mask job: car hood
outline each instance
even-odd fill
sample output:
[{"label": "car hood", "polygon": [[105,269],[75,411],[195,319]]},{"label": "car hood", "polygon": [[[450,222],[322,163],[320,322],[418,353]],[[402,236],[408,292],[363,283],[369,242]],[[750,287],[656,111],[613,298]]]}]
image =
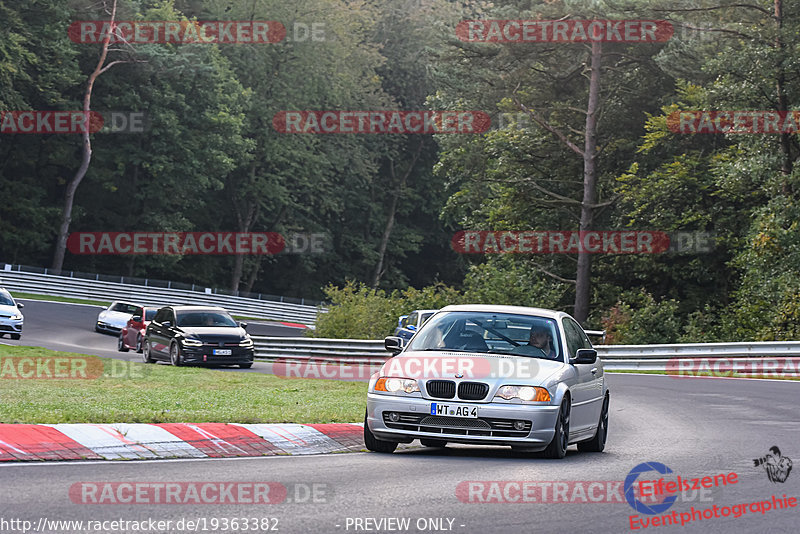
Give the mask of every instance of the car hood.
[{"label": "car hood", "polygon": [[246,331],[240,327],[179,327],[186,335],[203,339],[214,339],[222,337],[227,337],[241,339],[247,335]]},{"label": "car hood", "polygon": [[0,315],[7,315],[9,316],[14,315],[18,313],[21,313],[18,309],[17,307],[8,305],[0,305]]},{"label": "car hood", "polygon": [[507,384],[516,382],[522,385],[543,385],[555,374],[568,368],[564,362],[514,355],[477,353],[450,351],[413,351],[401,353],[385,362],[380,369],[380,376],[390,376],[428,380],[435,379],[454,379],[473,380],[491,384]]},{"label": "car hood", "polygon": [[132,314],[115,311],[104,310],[100,312],[100,316],[107,319],[124,319],[126,320],[132,317]]}]

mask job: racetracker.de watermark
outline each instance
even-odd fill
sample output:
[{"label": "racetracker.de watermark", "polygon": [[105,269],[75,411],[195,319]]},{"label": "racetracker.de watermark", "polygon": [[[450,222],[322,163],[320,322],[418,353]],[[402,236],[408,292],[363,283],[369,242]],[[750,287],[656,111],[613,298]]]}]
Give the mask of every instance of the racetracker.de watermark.
[{"label": "racetracker.de watermark", "polygon": [[709,252],[713,249],[714,241],[712,235],[706,232],[676,232],[671,235],[660,231],[467,231],[460,231],[455,233],[451,241],[452,249],[461,254],[576,254],[582,252],[596,254],[656,254],[668,252],[680,253],[689,252]]},{"label": "racetracker.de watermark", "polygon": [[706,358],[674,358],[667,361],[666,368],[666,373],[676,378],[696,377],[701,376],[722,378],[751,377],[786,378],[800,378],[800,358],[796,357],[731,358],[718,357],[710,357]]},{"label": "racetracker.de watermark", "polygon": [[252,255],[299,254],[303,253],[320,254],[327,250],[330,239],[326,233],[289,233],[285,238],[282,234],[271,232],[79,232],[68,235],[67,248],[71,253],[79,255]]},{"label": "racetracker.de watermark", "polygon": [[85,355],[55,356],[44,357],[36,356],[8,356],[2,355],[0,359],[0,379],[13,379],[24,380],[28,379],[45,380],[93,380],[102,378],[121,379],[141,379],[150,374],[150,370],[143,363],[101,358],[96,356]]},{"label": "racetracker.de watermark", "polygon": [[487,131],[491,125],[491,117],[483,111],[401,111],[374,110],[376,111],[279,111],[273,118],[273,128],[280,133],[295,134],[475,134]]},{"label": "racetracker.de watermark", "polygon": [[91,111],[87,113],[80,111],[0,111],[0,134],[81,134],[87,132],[91,134],[101,133],[143,133],[148,125],[147,118],[145,112],[121,111]]},{"label": "racetracker.de watermark", "polygon": [[[456,486],[456,496],[461,502],[473,504],[478,503],[508,503],[521,504],[538,503],[549,504],[626,503],[626,498],[623,489],[623,481],[601,480],[563,481],[463,481]],[[678,491],[678,497],[685,502],[712,502],[714,490],[706,488]],[[662,500],[661,496],[645,492],[645,494],[637,493],[636,496],[644,502],[656,503]]]},{"label": "racetracker.de watermark", "polygon": [[540,360],[533,358],[516,359],[496,358],[489,358],[479,355],[454,357],[428,355],[423,356],[406,356],[393,358],[383,365],[362,363],[352,365],[313,359],[305,362],[272,362],[272,374],[285,378],[310,378],[352,381],[367,381],[379,370],[382,376],[391,377],[401,377],[405,379],[432,379],[451,378],[457,374],[459,378],[470,379],[503,378],[524,380],[536,377],[540,369]]},{"label": "racetracker.de watermark", "polygon": [[674,28],[670,22],[662,20],[466,20],[459,23],[456,28],[456,35],[460,40],[468,42],[513,43],[535,43],[540,42],[561,43],[608,42],[631,43],[645,43],[666,42],[674,35]]},{"label": "racetracker.de watermark", "polygon": [[116,505],[123,504],[146,505],[199,504],[232,505],[263,505],[287,503],[300,504],[319,504],[329,502],[332,496],[332,489],[328,483],[306,482],[285,483],[270,481],[222,481],[158,482],[145,481],[103,482],[82,481],[72,484],[69,489],[70,500],[75,504],[90,505]]},{"label": "racetracker.de watermark", "polygon": [[98,20],[72,22],[68,29],[68,36],[73,42],[81,44],[93,44],[102,43],[108,40],[110,44],[124,43],[129,44],[191,44],[196,43],[215,44],[255,44],[278,43],[286,37],[286,29],[282,23],[275,21],[122,21],[113,22]]},{"label": "racetracker.de watermark", "polygon": [[800,129],[800,111],[788,111],[784,112],[770,111],[741,111],[676,111],[667,116],[667,125],[670,131],[677,134],[796,134]]}]

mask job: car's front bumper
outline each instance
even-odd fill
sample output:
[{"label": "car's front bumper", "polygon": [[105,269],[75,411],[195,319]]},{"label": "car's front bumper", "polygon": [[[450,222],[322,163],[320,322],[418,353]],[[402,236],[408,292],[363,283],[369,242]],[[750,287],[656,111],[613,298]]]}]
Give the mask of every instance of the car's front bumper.
[{"label": "car's front bumper", "polygon": [[207,346],[199,347],[188,347],[184,346],[182,351],[183,361],[188,364],[228,365],[235,365],[252,363],[254,359],[254,348],[234,347],[224,347],[224,350],[231,350],[231,355],[215,355],[213,350],[219,350],[219,347],[211,347]]},{"label": "car's front bumper", "polygon": [[[435,439],[460,443],[510,446],[532,450],[543,450],[553,439],[559,406],[545,405],[486,403],[439,399],[426,399],[418,397],[406,397],[369,393],[367,404],[367,424],[376,438],[388,441],[409,442],[414,439]],[[478,419],[473,419],[430,415],[431,402],[474,406],[478,407]],[[393,422],[387,417],[391,411],[399,415],[399,421]],[[522,431],[513,426],[516,421],[525,422]]]},{"label": "car's front bumper", "polygon": [[9,317],[0,317],[0,334],[14,334],[21,335],[24,322],[24,319],[12,319]]}]

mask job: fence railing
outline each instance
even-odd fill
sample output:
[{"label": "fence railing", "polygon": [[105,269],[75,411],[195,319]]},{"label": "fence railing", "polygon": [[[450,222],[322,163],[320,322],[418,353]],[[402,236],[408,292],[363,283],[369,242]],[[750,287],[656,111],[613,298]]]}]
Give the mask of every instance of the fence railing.
[{"label": "fence railing", "polygon": [[[800,342],[754,342],[636,345],[599,345],[595,346],[606,370],[641,370],[664,371],[670,360],[688,358],[721,358],[735,360],[742,364],[750,364],[766,357],[800,357]],[[391,356],[384,348],[382,340],[351,340],[339,339],[254,337],[257,358],[272,361],[286,361],[301,362],[308,361],[379,366]]]},{"label": "fence railing", "polygon": [[132,301],[144,305],[155,306],[188,304],[222,306],[234,315],[294,322],[310,325],[314,324],[318,310],[316,306],[249,298],[217,293],[205,288],[200,291],[170,287],[162,287],[112,282],[99,279],[91,279],[14,270],[12,265],[0,264],[0,285],[8,290],[50,296],[59,296],[104,301],[121,300]]}]

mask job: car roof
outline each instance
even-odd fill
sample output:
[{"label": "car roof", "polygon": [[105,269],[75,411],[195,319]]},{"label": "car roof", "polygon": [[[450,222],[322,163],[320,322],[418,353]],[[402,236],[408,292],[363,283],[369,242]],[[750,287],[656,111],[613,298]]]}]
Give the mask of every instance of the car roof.
[{"label": "car roof", "polygon": [[555,319],[570,316],[564,312],[540,308],[518,306],[500,305],[472,304],[464,304],[460,305],[449,305],[438,311],[463,311],[486,312],[493,312],[524,315],[530,315]]},{"label": "car roof", "polygon": [[414,310],[410,313],[414,313],[415,312],[420,314],[427,313],[432,313],[438,311],[438,309],[417,309],[419,310]]}]

